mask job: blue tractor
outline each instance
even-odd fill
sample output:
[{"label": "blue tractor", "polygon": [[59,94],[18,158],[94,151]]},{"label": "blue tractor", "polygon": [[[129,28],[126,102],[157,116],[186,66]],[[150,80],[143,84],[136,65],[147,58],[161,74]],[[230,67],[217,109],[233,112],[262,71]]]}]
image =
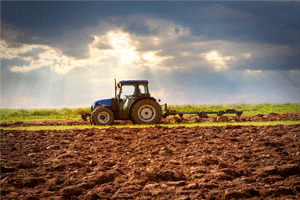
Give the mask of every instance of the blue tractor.
[{"label": "blue tractor", "polygon": [[162,109],[157,100],[149,95],[148,80],[126,80],[120,81],[117,85],[115,79],[115,97],[110,99],[105,99],[99,100],[93,103],[91,107],[91,112],[89,118],[91,124],[96,125],[109,125],[113,124],[114,120],[130,120],[134,123],[139,124],[154,124],[160,122],[162,115]]}]

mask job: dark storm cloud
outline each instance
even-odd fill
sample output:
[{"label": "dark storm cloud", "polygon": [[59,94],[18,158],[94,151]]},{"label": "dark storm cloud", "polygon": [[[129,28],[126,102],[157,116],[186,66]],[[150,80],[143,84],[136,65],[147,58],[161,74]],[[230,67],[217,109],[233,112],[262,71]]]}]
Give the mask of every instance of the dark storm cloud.
[{"label": "dark storm cloud", "polygon": [[1,39],[5,41],[8,45],[10,47],[19,47],[25,44],[33,44],[34,42],[34,40],[32,36],[30,31],[24,30],[23,30],[5,22],[1,21]]},{"label": "dark storm cloud", "polygon": [[[5,41],[8,46],[12,48],[21,47],[26,44],[48,45],[48,46],[60,49],[62,53],[68,56],[77,58],[78,59],[89,58],[88,44],[92,43],[94,39],[83,31],[66,31],[62,34],[58,36],[56,35],[49,36],[47,37],[42,34],[38,33],[33,34],[25,29],[21,30],[18,28],[3,22],[2,25],[1,35],[1,39]],[[30,53],[33,54],[34,52]]]},{"label": "dark storm cloud", "polygon": [[206,5],[200,5],[195,8],[190,10],[196,20],[192,20],[190,15],[187,15],[186,20],[192,26],[190,26],[194,34],[199,35],[204,35],[208,38],[213,39],[224,39],[238,41],[255,41],[274,44],[292,44],[300,42],[300,38],[299,34],[300,28],[300,11],[299,2],[266,2],[251,1],[247,2],[219,2]]},{"label": "dark storm cloud", "polygon": [[63,54],[78,59],[82,59],[87,58],[91,55],[89,55],[88,45],[94,41],[93,37],[92,37],[81,32],[82,31],[76,32],[71,32],[67,31],[67,32],[59,37],[48,38],[43,41],[39,39],[40,43],[41,44],[45,44],[52,47],[60,49]]},{"label": "dark storm cloud", "polygon": [[[138,35],[147,35],[151,36],[159,35],[162,27],[151,28],[146,24],[146,20],[150,18],[157,19],[163,19],[190,29],[193,35],[202,37],[206,40],[224,40],[238,42],[260,42],[265,44],[284,45],[288,45],[294,48],[299,48],[300,38],[300,2],[211,2],[170,2],[68,2],[2,2],[2,20],[16,28],[9,27],[4,23],[2,23],[2,38],[8,42],[11,47],[26,44],[46,44],[50,46],[58,48],[66,55],[80,59],[89,57],[87,49],[89,44],[93,41],[92,34],[100,34],[109,29],[104,27],[96,28],[105,22],[121,28],[125,31]],[[110,48],[107,46],[98,46],[105,49]],[[174,27],[176,33],[179,29]],[[145,44],[143,48],[148,48]]]},{"label": "dark storm cloud", "polygon": [[277,57],[267,58],[251,63],[251,67],[249,67],[250,69],[255,70],[281,70],[285,71],[294,70],[299,70],[300,68],[300,64],[299,66],[300,60],[298,56],[279,56]]}]

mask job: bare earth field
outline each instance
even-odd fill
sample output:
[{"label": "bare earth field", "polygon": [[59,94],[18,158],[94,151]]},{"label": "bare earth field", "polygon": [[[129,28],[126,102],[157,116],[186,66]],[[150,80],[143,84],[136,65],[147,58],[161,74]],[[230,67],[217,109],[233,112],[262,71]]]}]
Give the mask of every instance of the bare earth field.
[{"label": "bare earth field", "polygon": [[[77,120],[67,119],[65,120],[53,120],[31,121],[22,121],[4,122],[0,122],[0,126],[3,127],[15,127],[38,126],[51,126],[74,125],[89,125],[89,121]],[[294,112],[290,113],[279,113],[259,114],[247,116],[242,116],[240,120],[242,122],[252,122],[257,121],[255,122],[274,121],[281,121],[294,120],[292,121],[300,120],[300,113]],[[198,116],[188,117],[183,116],[183,120],[181,120],[177,117],[169,117],[161,120],[160,124],[177,123],[188,121],[206,121],[215,122],[216,120],[216,115],[214,116],[211,115],[207,118],[202,118],[199,120]],[[115,124],[121,125],[132,124],[131,121],[123,121],[115,120]],[[235,116],[229,116],[229,121],[234,121]]]},{"label": "bare earth field", "polygon": [[[229,125],[220,127],[187,127],[179,126],[175,127],[159,126],[143,128],[113,128],[99,129],[95,128],[85,129],[23,131],[17,130],[1,130],[1,199],[242,199],[246,198],[255,199],[300,199],[300,124],[294,125],[254,126]],[[241,120],[280,120],[290,118],[286,120],[299,120],[299,114],[269,114],[245,117]],[[76,122],[87,123],[82,121]]]}]

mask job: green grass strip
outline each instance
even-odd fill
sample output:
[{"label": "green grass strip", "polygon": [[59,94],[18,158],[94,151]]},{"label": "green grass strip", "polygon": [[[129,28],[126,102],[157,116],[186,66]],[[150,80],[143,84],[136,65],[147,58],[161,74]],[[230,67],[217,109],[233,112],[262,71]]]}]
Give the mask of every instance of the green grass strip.
[{"label": "green grass strip", "polygon": [[[263,104],[238,104],[226,105],[228,104],[220,105],[168,105],[168,109],[173,110],[180,112],[205,111],[217,111],[229,109],[242,110],[244,116],[255,114],[277,113],[290,112],[300,112],[300,104],[270,104],[267,103]],[[17,121],[35,121],[42,120],[65,119],[80,119],[82,113],[86,113],[90,112],[90,108],[62,108],[60,109],[0,109],[0,118],[2,122]]]},{"label": "green grass strip", "polygon": [[[193,122],[189,123],[169,124],[158,124],[161,126],[175,127],[179,126],[192,127],[197,126],[201,127],[220,126],[233,125],[250,126],[250,125],[257,126],[267,126],[278,125],[280,124],[285,125],[300,124],[300,120],[296,121],[281,121],[259,122],[230,122],[220,123],[214,122],[216,123],[208,122],[197,123]],[[94,128],[103,129],[111,127],[120,128],[142,128],[153,127],[157,125],[123,125],[103,126],[81,125],[74,125],[72,126],[39,126],[17,127],[1,127],[2,130],[60,130],[75,129],[79,129]]]}]

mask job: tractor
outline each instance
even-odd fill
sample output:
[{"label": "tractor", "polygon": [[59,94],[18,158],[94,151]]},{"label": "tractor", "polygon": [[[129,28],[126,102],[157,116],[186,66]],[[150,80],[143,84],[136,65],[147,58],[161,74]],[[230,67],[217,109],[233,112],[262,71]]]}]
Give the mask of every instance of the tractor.
[{"label": "tractor", "polygon": [[139,124],[154,124],[160,122],[162,115],[162,109],[157,100],[150,95],[147,80],[126,80],[120,81],[117,85],[115,79],[115,97],[110,99],[105,99],[99,100],[93,103],[91,107],[91,112],[89,118],[91,124],[98,125],[112,125],[114,120],[130,120],[134,123]]}]

